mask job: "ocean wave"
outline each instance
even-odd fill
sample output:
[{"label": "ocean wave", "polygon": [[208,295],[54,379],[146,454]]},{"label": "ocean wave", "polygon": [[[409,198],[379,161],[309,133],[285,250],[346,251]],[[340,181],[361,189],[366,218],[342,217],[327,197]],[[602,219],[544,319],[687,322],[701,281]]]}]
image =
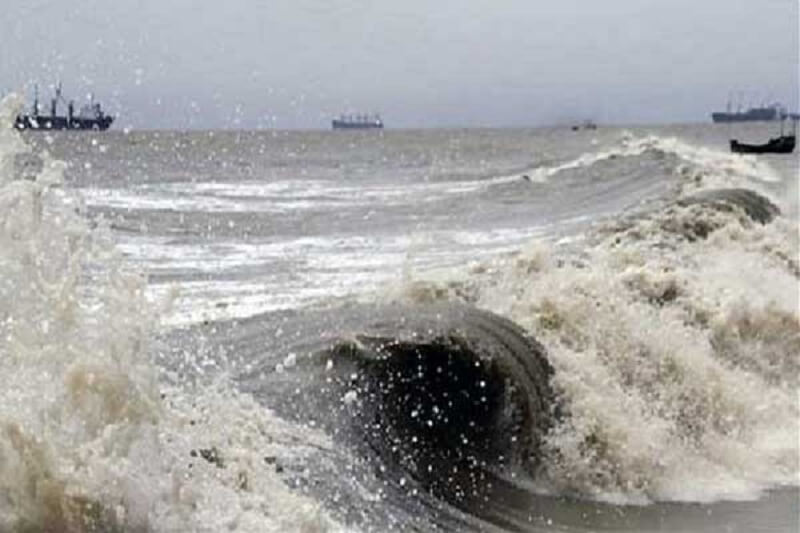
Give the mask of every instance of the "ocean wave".
[{"label": "ocean wave", "polygon": [[[597,227],[592,241],[566,251],[550,244],[494,261],[489,268],[472,270],[469,280],[445,285],[411,283],[400,304],[352,304],[303,313],[306,330],[282,319],[279,330],[287,345],[263,344],[270,329],[258,316],[220,335],[228,340],[235,330],[259,356],[254,358],[236,349],[254,369],[241,378],[268,404],[279,398],[283,417],[315,423],[375,463],[384,487],[415,494],[421,489],[471,514],[502,524],[503,499],[548,494],[626,504],[756,498],[766,489],[798,483],[796,386],[800,333],[795,300],[784,290],[799,278],[775,248],[785,227],[779,208],[758,193],[738,188],[697,193],[660,210]],[[756,263],[738,261],[735,268],[770,274],[774,283],[767,291],[743,277],[733,281],[716,269],[729,264],[728,252]],[[693,262],[722,253],[702,267]]]},{"label": "ocean wave", "polygon": [[352,336],[334,342],[332,347],[318,354],[341,379],[335,382],[354,413],[353,422],[359,430],[357,436],[377,452],[385,464],[392,465],[436,495],[462,505],[467,501],[478,501],[491,486],[483,477],[504,472],[535,472],[540,464],[539,444],[553,421],[554,407],[549,382],[551,370],[542,346],[511,322],[496,315],[468,307],[439,305],[371,310],[374,320],[362,322]]},{"label": "ocean wave", "polygon": [[[144,299],[144,277],[124,264],[114,249],[108,226],[101,222],[93,228],[76,211],[61,183],[64,165],[42,152],[42,169],[36,176],[19,177],[15,170],[15,157],[29,150],[12,126],[20,101],[10,96],[0,106],[0,263],[0,372],[5,378],[0,393],[0,531],[217,531],[230,528],[246,531],[323,531],[340,529],[315,502],[289,490],[263,455],[303,455],[295,439],[324,446],[325,438],[286,424],[221,378],[210,384],[182,379],[154,363],[157,304]],[[202,375],[198,353],[182,353],[182,374]]]},{"label": "ocean wave", "polygon": [[[731,160],[728,155],[660,140],[634,141],[636,147],[670,146],[681,156],[677,194],[670,204],[597,223],[583,238],[560,245],[546,242],[534,243],[525,250],[472,268],[466,278],[454,273],[444,282],[417,280],[407,285],[406,299],[460,299],[514,320],[541,341],[555,370],[551,383],[563,408],[563,416],[545,438],[543,461],[545,471],[535,483],[557,494],[616,502],[639,503],[668,500],[707,501],[758,497],[766,489],[799,483],[796,355],[800,334],[797,300],[797,237],[793,219],[775,205],[791,205],[791,199],[768,198],[745,186],[772,181],[775,173],[754,160]],[[735,189],[715,187],[722,183]]]},{"label": "ocean wave", "polygon": [[754,156],[745,156],[723,152],[710,148],[695,145],[674,137],[664,137],[656,135],[636,136],[628,132],[623,132],[617,141],[607,148],[583,153],[575,158],[552,165],[536,166],[511,175],[498,178],[499,182],[509,182],[521,179],[537,183],[546,183],[554,177],[567,171],[585,169],[603,163],[623,158],[634,158],[647,155],[662,158],[669,156],[676,158],[680,165],[677,169],[679,173],[691,174],[691,179],[686,180],[687,185],[705,180],[705,187],[727,187],[740,185],[743,178],[756,182],[767,183],[781,182],[781,178],[770,166]]},{"label": "ocean wave", "polygon": [[[767,489],[799,483],[796,355],[800,338],[796,293],[798,280],[797,237],[791,220],[779,206],[792,204],[744,186],[767,181],[750,174],[761,166],[729,160],[727,155],[658,140],[682,155],[673,169],[677,180],[670,200],[599,222],[582,238],[563,243],[537,242],[525,250],[443,274],[441,282],[409,275],[399,299],[412,306],[400,312],[377,309],[370,314],[334,308],[327,313],[349,315],[347,328],[322,322],[325,331],[352,331],[350,340],[336,341],[329,361],[347,361],[333,404],[347,407],[357,426],[378,426],[359,435],[397,477],[404,474],[444,499],[462,507],[469,491],[491,499],[485,487],[531,483],[537,491],[621,503],[757,498]],[[553,391],[547,432],[537,428],[518,438],[538,466],[504,471],[503,459],[511,453],[490,439],[514,437],[516,430],[500,429],[489,415],[472,425],[468,406],[454,428],[482,427],[474,450],[447,423],[426,436],[423,432],[439,396],[453,391],[454,379],[436,381],[434,360],[458,352],[464,361],[480,361],[493,342],[515,344],[457,313],[461,322],[447,319],[452,301],[489,310],[520,325],[539,342],[511,352],[554,368],[548,385]],[[441,473],[468,456],[485,468],[464,491],[465,481]],[[468,374],[468,366],[450,368],[446,375],[468,375],[468,381],[491,382],[482,369]],[[390,286],[374,295],[378,301],[399,298]],[[509,383],[531,374],[519,368],[505,375]],[[446,305],[432,316],[424,306]],[[497,316],[488,321],[518,327]],[[472,334],[487,340],[471,346]],[[425,385],[410,387],[415,376]],[[507,412],[519,412],[513,400]],[[550,397],[534,391],[529,398]],[[635,146],[653,146],[652,140]]]}]

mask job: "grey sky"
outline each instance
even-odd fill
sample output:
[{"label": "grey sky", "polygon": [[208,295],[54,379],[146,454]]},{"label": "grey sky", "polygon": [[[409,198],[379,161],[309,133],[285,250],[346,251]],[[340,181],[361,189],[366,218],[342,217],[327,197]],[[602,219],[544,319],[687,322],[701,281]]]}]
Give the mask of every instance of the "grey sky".
[{"label": "grey sky", "polygon": [[53,80],[62,79],[67,96],[82,98],[92,90],[118,118],[118,127],[327,127],[330,117],[343,111],[381,111],[388,126],[519,126],[569,122],[586,118],[611,122],[706,121],[712,108],[723,108],[730,91],[746,104],[775,99],[796,108],[798,101],[798,1],[794,0],[224,0],[3,0],[0,21],[0,91],[25,89],[29,98],[36,81],[47,98]]}]

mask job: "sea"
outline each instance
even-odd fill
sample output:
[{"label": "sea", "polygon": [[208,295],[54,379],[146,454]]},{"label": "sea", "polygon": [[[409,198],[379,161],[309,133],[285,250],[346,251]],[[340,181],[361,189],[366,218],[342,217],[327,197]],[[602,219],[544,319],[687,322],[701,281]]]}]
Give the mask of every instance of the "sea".
[{"label": "sea", "polygon": [[798,229],[798,155],[740,155],[729,153],[728,139],[759,143],[777,134],[775,123],[629,126],[357,131],[136,131],[19,133],[10,127],[22,103],[11,95],[0,104],[0,461],[0,531],[279,532],[487,531],[492,532],[796,532],[800,526],[800,337]]}]

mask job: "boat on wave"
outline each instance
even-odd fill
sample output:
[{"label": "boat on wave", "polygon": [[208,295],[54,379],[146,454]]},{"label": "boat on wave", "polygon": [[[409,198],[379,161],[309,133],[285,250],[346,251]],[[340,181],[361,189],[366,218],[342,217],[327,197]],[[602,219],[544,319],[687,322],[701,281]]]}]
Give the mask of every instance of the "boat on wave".
[{"label": "boat on wave", "polygon": [[741,143],[736,140],[730,140],[731,151],[735,153],[741,153],[762,154],[766,153],[789,154],[793,152],[796,144],[796,135],[784,135],[775,138],[771,138],[767,143],[761,144],[753,144]]},{"label": "boat on wave", "polygon": [[[76,113],[74,101],[66,101],[62,95],[61,83],[55,87],[55,94],[50,103],[50,115],[41,114],[39,110],[38,86],[35,91],[34,102],[30,112],[17,115],[15,122],[15,127],[20,130],[96,130],[103,131],[109,129],[115,118],[105,113],[102,108],[100,103],[96,103],[93,99]],[[58,106],[59,102],[66,104],[67,108],[67,115],[58,115]]]},{"label": "boat on wave", "polygon": [[793,119],[793,126],[791,134],[784,134],[784,128],[783,121],[781,121],[781,131],[779,136],[769,139],[765,144],[754,144],[742,143],[735,139],[730,139],[730,148],[733,153],[760,154],[774,153],[775,154],[790,154],[794,151],[796,144],[796,139],[797,121]]}]

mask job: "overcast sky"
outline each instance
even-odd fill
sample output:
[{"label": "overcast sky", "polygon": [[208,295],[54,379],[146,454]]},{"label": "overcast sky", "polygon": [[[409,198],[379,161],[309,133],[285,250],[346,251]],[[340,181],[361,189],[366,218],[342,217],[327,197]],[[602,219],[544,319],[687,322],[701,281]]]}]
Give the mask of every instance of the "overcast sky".
[{"label": "overcast sky", "polygon": [[724,108],[730,93],[744,104],[777,101],[798,108],[799,0],[93,0],[2,0],[0,23],[0,92],[22,90],[31,101],[34,82],[46,98],[54,81],[62,80],[66,96],[82,100],[91,91],[118,117],[118,127],[197,128],[240,127],[325,128],[332,116],[345,111],[381,112],[388,127],[479,126],[521,126],[571,122],[584,119],[620,123],[706,121],[712,109]]}]

